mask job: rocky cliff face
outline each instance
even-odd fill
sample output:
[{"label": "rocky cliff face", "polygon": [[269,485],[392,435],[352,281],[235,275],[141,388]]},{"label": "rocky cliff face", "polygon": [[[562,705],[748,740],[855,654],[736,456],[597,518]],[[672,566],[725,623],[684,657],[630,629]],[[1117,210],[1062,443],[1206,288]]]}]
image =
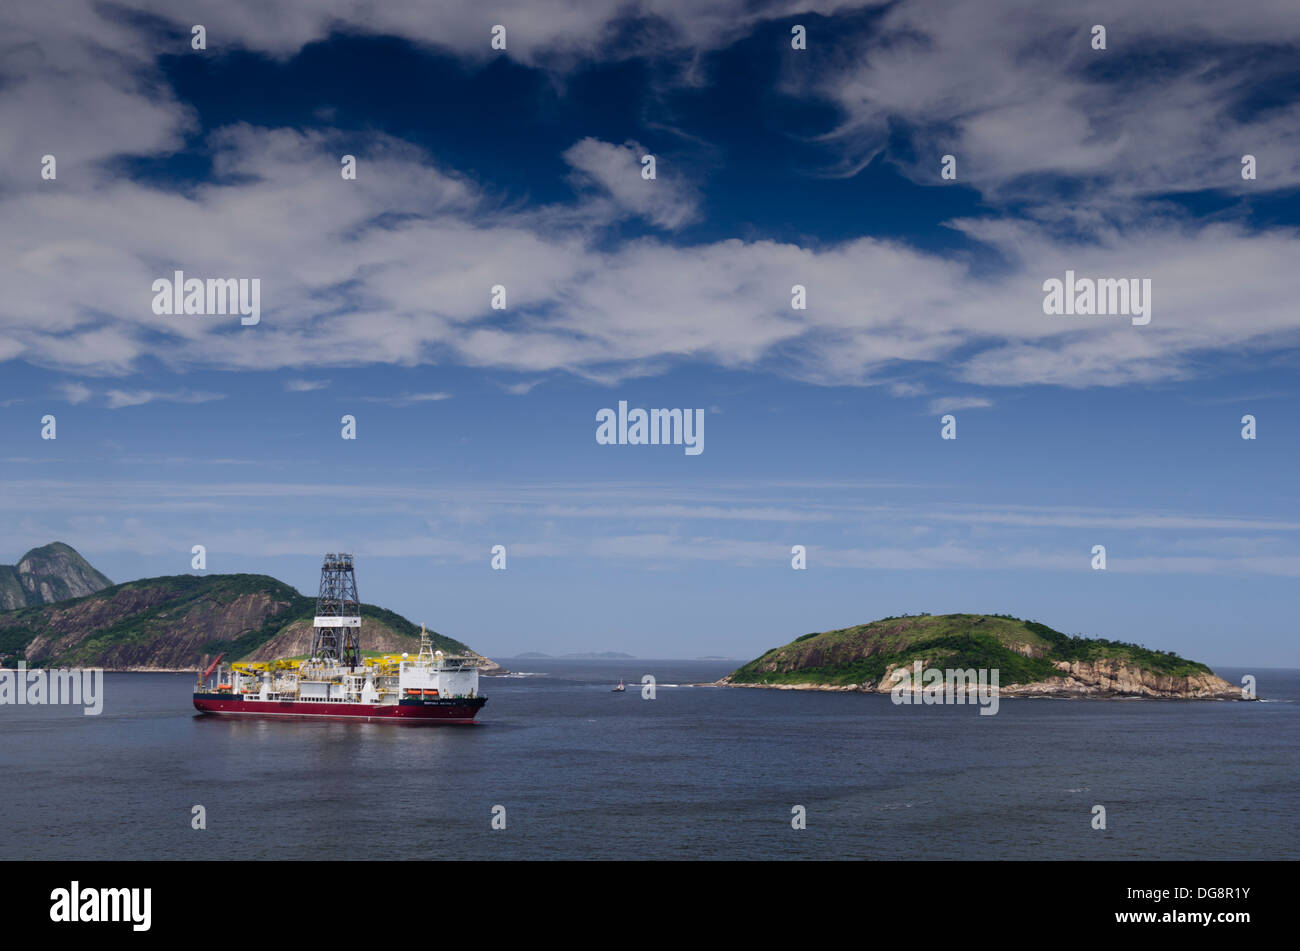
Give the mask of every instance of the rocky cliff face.
[{"label": "rocky cliff face", "polygon": [[1223,699],[1242,700],[1242,688],[1210,673],[1200,673],[1180,677],[1161,674],[1131,666],[1115,660],[1101,660],[1093,662],[1057,662],[1053,665],[1064,674],[1061,678],[1003,688],[999,692],[1005,696],[1076,696],[1099,697],[1134,696],[1157,698]]},{"label": "rocky cliff face", "polygon": [[[1199,673],[1186,676],[1163,675],[1112,660],[1093,662],[1057,662],[1052,665],[1062,672],[1062,677],[1026,683],[999,686],[998,695],[1004,697],[1088,697],[1092,698],[1141,697],[1167,699],[1203,699],[1244,700],[1242,688],[1210,673]],[[888,673],[883,679],[854,685],[833,685],[813,683],[763,684],[733,682],[729,675],[717,683],[722,686],[764,687],[775,689],[891,693],[895,684]],[[913,691],[920,693],[921,687],[916,686]]]},{"label": "rocky cliff face", "polygon": [[112,581],[96,570],[78,553],[66,544],[56,542],[27,552],[14,566],[0,566],[0,610],[9,610],[87,596],[110,586]]},{"label": "rocky cliff face", "polygon": [[72,662],[111,670],[136,669],[193,670],[213,643],[231,642],[260,629],[292,606],[292,599],[274,591],[232,592],[230,597],[201,597],[187,600],[170,585],[163,583],[121,587],[106,596],[45,607],[31,621],[35,634],[23,653],[29,665]]}]

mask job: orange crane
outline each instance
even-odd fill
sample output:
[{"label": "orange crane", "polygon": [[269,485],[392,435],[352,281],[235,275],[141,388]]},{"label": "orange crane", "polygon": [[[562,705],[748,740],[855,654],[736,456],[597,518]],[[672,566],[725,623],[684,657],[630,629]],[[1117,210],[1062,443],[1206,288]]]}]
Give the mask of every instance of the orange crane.
[{"label": "orange crane", "polygon": [[201,684],[210,676],[220,663],[224,656],[224,652],[217,656],[201,675],[199,678],[199,683]]}]

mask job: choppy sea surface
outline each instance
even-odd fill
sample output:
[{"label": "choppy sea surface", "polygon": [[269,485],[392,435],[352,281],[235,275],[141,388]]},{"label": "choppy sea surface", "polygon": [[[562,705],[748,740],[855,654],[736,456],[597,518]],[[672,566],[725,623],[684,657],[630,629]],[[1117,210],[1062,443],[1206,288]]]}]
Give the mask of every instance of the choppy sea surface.
[{"label": "choppy sea surface", "polygon": [[[889,696],[703,687],[738,665],[728,661],[498,659],[528,676],[482,678],[480,692],[490,697],[478,724],[470,727],[239,719],[197,715],[190,704],[191,674],[106,674],[104,713],[85,717],[77,707],[0,706],[0,859],[677,859],[1300,859],[1300,670],[1217,670],[1232,683],[1252,673],[1266,702],[1003,699],[995,716],[980,716],[978,706],[894,706]],[[654,700],[640,696],[645,673],[658,681]],[[206,830],[191,828],[195,805],[204,806]],[[1093,829],[1095,805],[1105,806],[1106,829]],[[806,829],[791,828],[796,805],[806,811]],[[495,806],[504,806],[505,829],[492,828]]]}]

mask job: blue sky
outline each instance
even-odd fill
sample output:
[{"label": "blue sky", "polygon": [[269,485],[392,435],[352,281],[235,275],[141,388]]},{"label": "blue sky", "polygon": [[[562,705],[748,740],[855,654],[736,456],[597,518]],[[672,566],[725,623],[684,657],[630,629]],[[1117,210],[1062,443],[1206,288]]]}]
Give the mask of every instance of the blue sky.
[{"label": "blue sky", "polygon": [[[1131,640],[1223,665],[1300,666],[1293,597],[1300,572],[1295,264],[1300,257],[1300,11],[1292,5],[1079,4],[1053,11],[1022,3],[760,4],[642,2],[603,12],[572,4],[446,4],[445,15],[330,0],[297,15],[267,18],[256,3],[202,5],[182,23],[165,4],[139,1],[57,15],[32,5],[0,12],[0,32],[21,39],[0,67],[0,440],[4,561],[55,538],[73,545],[114,580],[188,571],[191,545],[206,545],[209,571],[266,571],[313,594],[323,552],[355,550],[362,595],[495,655],[609,649],[645,656],[751,656],[803,633],[906,612],[980,611],[1034,617],[1062,630]],[[1042,283],[1065,274],[1152,280],[1152,321],[1044,315]],[[153,314],[151,283],[172,274],[261,279],[262,318]],[[595,413],[618,404],[703,409],[706,447],[597,445]],[[190,49],[190,21],[206,25],[208,49]],[[359,158],[355,182],[338,174],[342,154]],[[939,439],[943,414],[956,415],[958,439]],[[342,415],[356,416],[358,439],[340,439]],[[790,308],[793,284],[807,286],[807,310]],[[790,568],[794,544],[807,546],[808,570]],[[58,439],[40,439],[44,414],[57,416]],[[1091,49],[1092,25],[1107,25],[1107,49]],[[939,177],[942,155],[956,157],[957,181]],[[507,50],[489,48],[495,23],[507,27]],[[505,311],[488,306],[494,284],[508,288]],[[1241,439],[1242,415],[1257,417],[1258,439]],[[807,27],[808,49],[790,48],[794,24]],[[507,570],[490,569],[495,544],[507,546]],[[1095,544],[1107,546],[1107,570],[1090,568]],[[40,178],[43,155],[57,157],[57,179]],[[656,180],[641,178],[644,153],[656,156]],[[1244,154],[1256,156],[1257,178],[1241,178]]]}]

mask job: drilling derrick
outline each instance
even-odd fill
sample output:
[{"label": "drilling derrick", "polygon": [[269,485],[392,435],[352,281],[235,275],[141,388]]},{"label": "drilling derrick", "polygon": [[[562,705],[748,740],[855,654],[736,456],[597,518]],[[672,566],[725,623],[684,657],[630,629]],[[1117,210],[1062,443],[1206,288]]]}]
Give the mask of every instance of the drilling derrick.
[{"label": "drilling derrick", "polygon": [[361,666],[359,641],[360,623],[360,608],[352,554],[330,553],[324,559],[314,621],[312,657],[333,660],[350,669]]}]

